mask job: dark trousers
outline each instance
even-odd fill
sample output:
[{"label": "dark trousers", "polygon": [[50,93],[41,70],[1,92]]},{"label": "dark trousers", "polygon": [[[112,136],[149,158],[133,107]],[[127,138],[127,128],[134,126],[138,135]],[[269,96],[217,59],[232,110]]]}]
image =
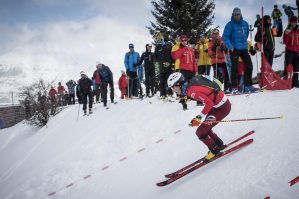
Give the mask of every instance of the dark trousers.
[{"label": "dark trousers", "polygon": [[155,73],[154,68],[149,70],[147,69],[145,69],[145,80],[146,92],[147,97],[150,93],[150,91],[152,96],[154,93],[154,81]]},{"label": "dark trousers", "polygon": [[198,67],[198,74],[204,75],[208,75],[209,76],[210,75],[210,71],[211,65],[201,65],[199,66]]},{"label": "dark trousers", "polygon": [[160,96],[166,96],[167,94],[171,95],[173,94],[171,88],[168,88],[167,82],[168,78],[172,72],[170,69],[169,71],[168,71],[161,73],[160,74]]},{"label": "dark trousers", "polygon": [[264,50],[264,54],[268,62],[271,66],[272,67],[274,55],[274,50]]},{"label": "dark trousers", "polygon": [[101,85],[101,89],[102,93],[101,93],[103,100],[104,105],[108,104],[107,103],[107,99],[108,87],[109,84],[110,92],[110,98],[111,102],[114,102],[114,88],[113,83],[109,82],[102,82]]},{"label": "dark trousers", "polygon": [[230,82],[229,75],[226,63],[217,63],[217,73],[216,70],[216,64],[213,64],[213,66],[214,74],[218,74],[216,75],[213,76],[218,79],[222,83],[224,83],[224,90],[226,90],[230,88]]},{"label": "dark trousers", "polygon": [[92,107],[93,102],[93,98],[92,93],[84,93],[82,97],[83,103],[83,110],[85,111],[87,107],[87,99],[89,104],[89,109],[93,108]]},{"label": "dark trousers", "polygon": [[69,94],[68,98],[69,102],[68,103],[69,105],[74,104],[75,104],[75,94]]},{"label": "dark trousers", "polygon": [[[219,123],[214,123],[211,125],[203,123],[197,128],[196,133],[196,134],[200,140],[203,140],[204,144],[211,150],[215,147],[215,143],[217,139],[219,139],[217,135],[212,131],[212,128],[216,126]],[[231,109],[231,105],[229,100],[227,100],[223,105],[217,108],[212,108],[210,112],[208,113],[207,117],[212,116],[214,116],[217,122],[223,119],[230,113]]]},{"label": "dark trousers", "polygon": [[96,102],[99,102],[101,91],[101,85],[99,84],[95,84],[95,90]]},{"label": "dark trousers", "polygon": [[133,96],[131,95],[138,96],[137,85],[138,78],[137,76],[137,72],[131,72],[131,71],[127,73],[128,79],[128,84],[127,88],[128,92],[127,93],[128,97],[131,98]]},{"label": "dark trousers", "polygon": [[297,72],[299,72],[299,64],[298,55],[297,53],[292,51],[286,50],[285,57],[286,66],[289,66],[287,65],[292,64],[293,66],[293,73],[294,71],[292,82],[292,87],[299,87],[299,82],[298,77],[299,77]]},{"label": "dark trousers", "polygon": [[240,56],[242,60],[245,65],[245,77],[244,82],[245,86],[251,86],[252,84],[252,75],[253,67],[250,55],[249,54],[247,49],[243,50],[235,50],[236,53],[231,53],[230,56],[232,65],[231,72],[231,87],[233,88],[237,88],[237,75],[238,63],[238,59]]}]

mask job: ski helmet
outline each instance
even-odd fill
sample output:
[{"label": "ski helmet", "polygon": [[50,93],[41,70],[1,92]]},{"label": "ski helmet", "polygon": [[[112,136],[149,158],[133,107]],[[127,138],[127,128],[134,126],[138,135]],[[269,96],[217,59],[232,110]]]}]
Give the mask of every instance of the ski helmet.
[{"label": "ski helmet", "polygon": [[177,72],[173,73],[169,76],[169,77],[167,81],[167,84],[169,88],[173,87],[175,85],[183,83],[185,80],[184,76],[181,74],[183,73]]},{"label": "ski helmet", "polygon": [[82,75],[86,75],[87,74],[83,71],[80,72],[81,77]]}]

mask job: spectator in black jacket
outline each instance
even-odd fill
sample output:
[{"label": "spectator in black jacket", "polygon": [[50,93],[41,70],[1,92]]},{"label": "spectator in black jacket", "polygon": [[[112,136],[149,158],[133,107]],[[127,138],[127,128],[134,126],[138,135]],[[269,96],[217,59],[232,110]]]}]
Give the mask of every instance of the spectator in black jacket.
[{"label": "spectator in black jacket", "polygon": [[[155,75],[154,58],[154,54],[155,53],[151,52],[152,46],[151,44],[146,44],[146,50],[141,56],[140,60],[137,65],[141,65],[144,61],[145,79],[146,93],[146,97],[150,97],[154,95],[154,81]],[[151,91],[151,96],[150,94]]]},{"label": "spectator in black jacket", "polygon": [[[269,64],[272,66],[273,62],[275,47],[275,39],[273,34],[272,31],[271,25],[272,25],[271,21],[271,17],[269,15],[265,15],[263,18],[264,24],[263,40],[263,44],[264,54]],[[255,41],[258,42],[262,42],[262,30],[263,29],[259,28],[255,36]]]},{"label": "spectator in black jacket", "polygon": [[86,113],[87,103],[87,99],[88,97],[89,105],[89,113],[92,113],[92,109],[93,99],[91,86],[93,86],[93,83],[91,79],[87,77],[86,73],[83,71],[80,72],[81,78],[78,83],[79,87],[78,88],[81,94],[82,94],[82,98],[83,106],[84,116]]},{"label": "spectator in black jacket", "polygon": [[114,102],[114,90],[113,75],[109,67],[105,65],[100,62],[98,62],[98,71],[101,82],[101,94],[105,108],[107,105],[107,93],[108,91],[107,88],[109,84],[110,92],[110,99],[113,104]]}]

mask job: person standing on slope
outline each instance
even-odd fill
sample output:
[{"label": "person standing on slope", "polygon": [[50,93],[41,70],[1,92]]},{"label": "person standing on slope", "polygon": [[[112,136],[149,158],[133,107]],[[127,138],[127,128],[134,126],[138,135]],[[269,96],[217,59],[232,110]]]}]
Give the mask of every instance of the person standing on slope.
[{"label": "person standing on slope", "polygon": [[92,113],[92,108],[93,102],[92,91],[91,87],[93,86],[93,81],[89,78],[87,76],[85,72],[83,71],[81,71],[80,74],[81,78],[78,83],[78,88],[80,92],[81,94],[82,92],[82,97],[83,107],[84,115],[86,115],[87,103],[87,99],[88,97],[89,105],[89,113]]},{"label": "person standing on slope", "polygon": [[209,149],[208,153],[205,157],[206,160],[210,160],[220,153],[226,146],[220,138],[213,132],[212,128],[216,126],[219,123],[214,121],[220,121],[226,117],[231,111],[231,106],[230,102],[224,93],[219,86],[215,81],[211,81],[208,76],[196,75],[189,81],[186,81],[182,73],[176,72],[169,76],[168,81],[168,86],[175,92],[179,95],[186,95],[193,100],[198,101],[204,104],[204,107],[200,114],[193,118],[189,124],[190,127],[198,126],[196,133],[198,137]]}]

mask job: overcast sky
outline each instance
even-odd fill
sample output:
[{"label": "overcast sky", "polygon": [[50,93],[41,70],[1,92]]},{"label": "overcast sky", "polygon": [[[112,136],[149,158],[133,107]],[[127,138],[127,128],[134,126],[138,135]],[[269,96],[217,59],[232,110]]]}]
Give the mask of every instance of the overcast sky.
[{"label": "overcast sky", "polygon": [[[77,75],[81,69],[87,70],[94,69],[96,60],[100,60],[113,68],[117,68],[117,75],[123,67],[123,58],[130,42],[134,42],[136,51],[142,53],[146,43],[150,43],[152,39],[146,28],[154,19],[150,12],[152,8],[150,0],[40,0],[0,0],[0,65],[0,82],[5,74],[11,74],[14,72],[4,73],[11,68],[20,73],[27,72],[24,77],[28,78],[31,71],[37,71],[35,66],[42,67],[51,67],[52,71],[49,70],[47,76],[53,76],[57,77],[57,70],[65,69],[70,76]],[[231,14],[234,7],[240,7],[243,17],[250,24],[254,23],[256,14],[261,14],[261,6],[264,6],[265,14],[270,14],[274,4],[277,4],[282,11],[282,4],[286,4],[295,6],[295,0],[252,0],[248,1],[242,0],[214,0],[216,4],[214,26],[219,25],[221,30],[230,19]],[[63,77],[59,76],[58,79],[66,79],[69,77]],[[24,66],[29,67],[25,69]]]}]

